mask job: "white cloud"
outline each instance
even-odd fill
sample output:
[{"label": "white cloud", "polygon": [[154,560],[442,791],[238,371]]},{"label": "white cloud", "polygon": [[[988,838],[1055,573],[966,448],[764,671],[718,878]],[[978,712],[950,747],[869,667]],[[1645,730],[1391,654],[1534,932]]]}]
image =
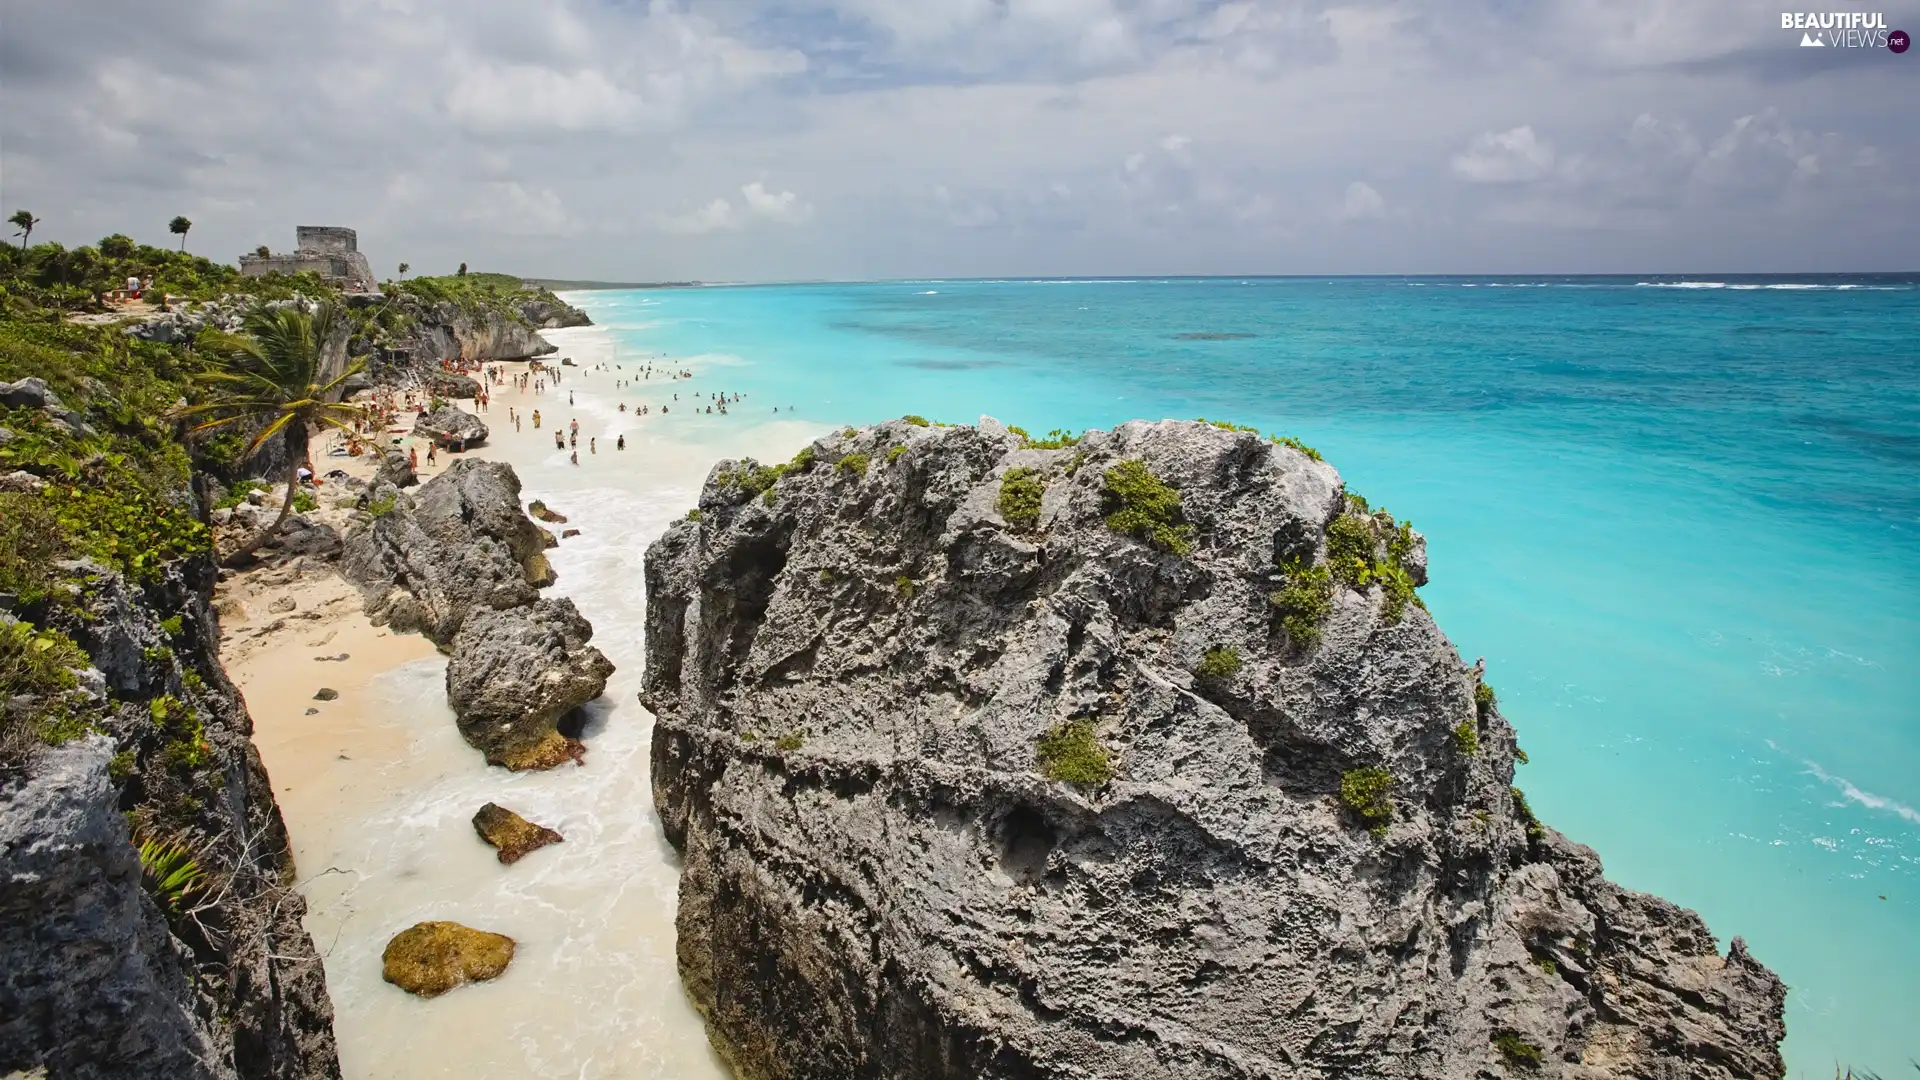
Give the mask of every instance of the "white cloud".
[{"label": "white cloud", "polygon": [[[1906,69],[1808,49],[1731,0],[1547,0],[1525,5],[1374,0],[1330,8],[1320,0],[657,0],[617,3],[600,0],[340,0],[312,6],[294,36],[270,5],[200,0],[159,21],[131,0],[12,5],[0,41],[0,158],[8,200],[47,219],[35,236],[77,245],[118,230],[161,244],[173,213],[196,220],[191,248],[227,258],[314,219],[355,225],[376,264],[477,265],[557,276],[749,278],[1080,271],[1135,273],[1694,266],[1899,266],[1920,246],[1920,139],[1903,114]],[[1821,206],[1848,206],[1814,234],[1790,224]],[[1332,230],[1377,217],[1418,228]],[[808,224],[830,223],[836,243],[821,245]]]},{"label": "white cloud", "polygon": [[1516,183],[1536,180],[1548,175],[1553,169],[1555,154],[1552,146],[1538,139],[1530,125],[1525,125],[1502,132],[1486,132],[1475,138],[1467,150],[1452,157],[1452,169],[1457,176],[1474,183]]},{"label": "white cloud", "polygon": [[794,226],[806,223],[813,216],[813,208],[791,191],[771,192],[762,182],[754,181],[740,187],[742,201],[737,205],[721,196],[687,214],[657,218],[656,227],[665,232],[682,235],[700,235],[719,232],[740,231],[758,223]]},{"label": "white cloud", "polygon": [[1373,186],[1363,181],[1356,180],[1348,185],[1341,203],[1336,209],[1334,215],[1337,220],[1344,221],[1377,220],[1386,215],[1386,201]]}]

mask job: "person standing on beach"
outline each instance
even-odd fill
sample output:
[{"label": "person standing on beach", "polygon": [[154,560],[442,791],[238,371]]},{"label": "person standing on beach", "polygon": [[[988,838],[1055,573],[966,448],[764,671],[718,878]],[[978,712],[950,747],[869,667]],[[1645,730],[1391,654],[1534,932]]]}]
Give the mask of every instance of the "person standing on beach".
[{"label": "person standing on beach", "polygon": [[537,409],[532,410],[532,424],[537,431],[541,426],[541,412]]},{"label": "person standing on beach", "polygon": [[624,450],[625,442],[624,434],[617,436],[616,446],[616,450]]},{"label": "person standing on beach", "polygon": [[428,442],[427,465],[433,465],[436,461],[436,442],[431,440]]},{"label": "person standing on beach", "polygon": [[408,453],[408,465],[409,471],[417,472],[419,465],[417,447],[410,447]]},{"label": "person standing on beach", "polygon": [[590,437],[590,454],[597,454],[597,438]]},{"label": "person standing on beach", "polygon": [[579,465],[578,459],[577,450],[571,453],[570,456],[571,464],[575,466]]}]

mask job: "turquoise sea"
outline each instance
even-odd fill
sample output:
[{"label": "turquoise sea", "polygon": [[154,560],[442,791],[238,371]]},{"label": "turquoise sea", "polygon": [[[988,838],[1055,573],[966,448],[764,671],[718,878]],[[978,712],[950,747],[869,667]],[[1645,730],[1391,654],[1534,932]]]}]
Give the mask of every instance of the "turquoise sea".
[{"label": "turquoise sea", "polygon": [[731,417],[676,416],[687,436],[774,418],[858,424],[910,413],[967,423],[984,413],[1032,429],[1104,427],[1135,417],[1223,418],[1306,439],[1359,491],[1429,535],[1433,571],[1426,602],[1469,661],[1481,655],[1532,760],[1518,778],[1543,819],[1599,851],[1613,879],[1701,910],[1722,941],[1737,933],[1790,983],[1788,1056],[1793,1076],[1826,1079],[1838,1063],[1909,1076],[1920,1058],[1920,350],[1920,276],[1784,278],[1407,278],[928,281],[577,293],[571,297],[614,332],[624,354],[680,357],[698,376],[675,391],[745,393]]}]

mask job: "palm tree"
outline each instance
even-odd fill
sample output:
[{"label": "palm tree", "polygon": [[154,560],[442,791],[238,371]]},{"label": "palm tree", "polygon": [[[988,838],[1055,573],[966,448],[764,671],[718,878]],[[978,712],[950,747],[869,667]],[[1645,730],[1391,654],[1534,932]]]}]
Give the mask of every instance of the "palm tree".
[{"label": "palm tree", "polygon": [[25,249],[32,230],[42,220],[25,210],[16,210],[7,222],[14,226],[21,237],[21,249]]},{"label": "palm tree", "polygon": [[176,410],[176,417],[202,420],[189,429],[191,435],[238,425],[258,426],[258,431],[245,450],[250,457],[279,437],[287,453],[287,494],[277,518],[230,557],[237,560],[251,554],[278,530],[292,511],[300,467],[307,458],[308,440],[315,431],[331,428],[350,431],[363,414],[361,407],[335,401],[345,380],[361,371],[364,362],[351,363],[337,376],[322,383],[327,347],[346,326],[336,306],[322,302],[310,316],[293,307],[277,309],[257,308],[243,319],[244,334],[220,336],[208,354],[213,368],[197,377],[211,391],[212,401]]},{"label": "palm tree", "polygon": [[169,232],[181,236],[180,251],[184,253],[184,245],[187,234],[191,228],[193,223],[184,216],[176,216],[169,222]]}]

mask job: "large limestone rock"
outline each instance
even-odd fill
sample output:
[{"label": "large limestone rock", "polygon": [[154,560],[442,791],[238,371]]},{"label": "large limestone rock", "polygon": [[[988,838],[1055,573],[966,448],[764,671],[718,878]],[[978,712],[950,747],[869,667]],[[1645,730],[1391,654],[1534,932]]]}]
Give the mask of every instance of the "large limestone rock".
[{"label": "large limestone rock", "polygon": [[431,375],[424,381],[429,392],[442,398],[457,399],[474,399],[481,389],[479,381],[468,376],[447,372],[438,372]]},{"label": "large limestone rock", "polygon": [[470,448],[485,442],[490,430],[477,416],[451,405],[443,405],[417,417],[412,429],[413,433],[444,445],[459,443]]},{"label": "large limestone rock", "polygon": [[389,484],[396,488],[406,488],[418,485],[418,477],[407,455],[397,450],[388,449],[382,453],[380,463],[375,476],[376,481]]},{"label": "large limestone rock", "polygon": [[432,998],[470,982],[491,980],[504,972],[512,960],[516,944],[512,938],[446,921],[420,922],[392,937],[383,952],[383,979],[421,997]]},{"label": "large limestone rock", "polygon": [[486,754],[487,762],[516,770],[549,768],[584,755],[584,745],[557,730],[558,723],[571,711],[602,694],[613,664],[597,649],[587,645],[593,630],[569,599],[545,597],[532,605],[505,610],[472,612],[454,639],[446,675],[447,695],[465,739]]},{"label": "large limestone rock", "polygon": [[97,738],[43,755],[30,781],[0,793],[0,1070],[44,1064],[60,1076],[234,1077],[193,1012],[194,998],[180,989],[191,984],[191,956],[170,937],[164,917],[141,890],[141,866],[107,773],[114,746],[108,739]]},{"label": "large limestone rock", "polygon": [[[172,563],[153,579],[135,586],[110,569],[86,562],[55,564],[54,571],[69,582],[68,600],[46,612],[46,624],[71,636],[90,661],[71,706],[99,736],[40,753],[21,770],[0,770],[0,1075],[42,1067],[54,1078],[338,1078],[339,1072],[322,961],[302,925],[305,912],[284,826],[256,750],[245,705],[218,665],[218,630],[207,606],[215,569],[208,559]],[[191,898],[191,918],[144,888],[128,810],[152,840],[185,844],[210,885]]]},{"label": "large limestone rock", "polygon": [[[656,714],[652,763],[656,807],[684,862],[678,913],[679,968],[715,1042],[743,1078],[1469,1078],[1514,1076],[1721,1079],[1781,1076],[1783,986],[1735,940],[1724,954],[1697,914],[1607,883],[1594,854],[1535,822],[1513,790],[1515,734],[1452,645],[1408,593],[1427,572],[1423,539],[1353,510],[1332,467],[1254,436],[1193,423],[1131,423],[1059,451],[1028,450],[995,423],[934,430],[899,422],[818,441],[808,462],[781,475],[723,461],[703,489],[699,519],[676,524],[648,551],[645,702]],[[1350,555],[1400,586],[1357,589],[1282,571]],[[1109,495],[1109,471],[1131,459],[1178,490],[1178,506],[1119,472],[1132,504]]]},{"label": "large limestone rock", "polygon": [[370,615],[401,630],[418,630],[444,648],[451,643],[462,622],[476,609],[510,608],[531,603],[539,596],[529,577],[528,563],[543,550],[545,533],[521,512],[519,480],[510,465],[464,458],[413,492],[402,492],[383,484],[369,490],[369,505],[382,505],[386,511],[348,535],[342,561],[343,572],[364,591]]}]

